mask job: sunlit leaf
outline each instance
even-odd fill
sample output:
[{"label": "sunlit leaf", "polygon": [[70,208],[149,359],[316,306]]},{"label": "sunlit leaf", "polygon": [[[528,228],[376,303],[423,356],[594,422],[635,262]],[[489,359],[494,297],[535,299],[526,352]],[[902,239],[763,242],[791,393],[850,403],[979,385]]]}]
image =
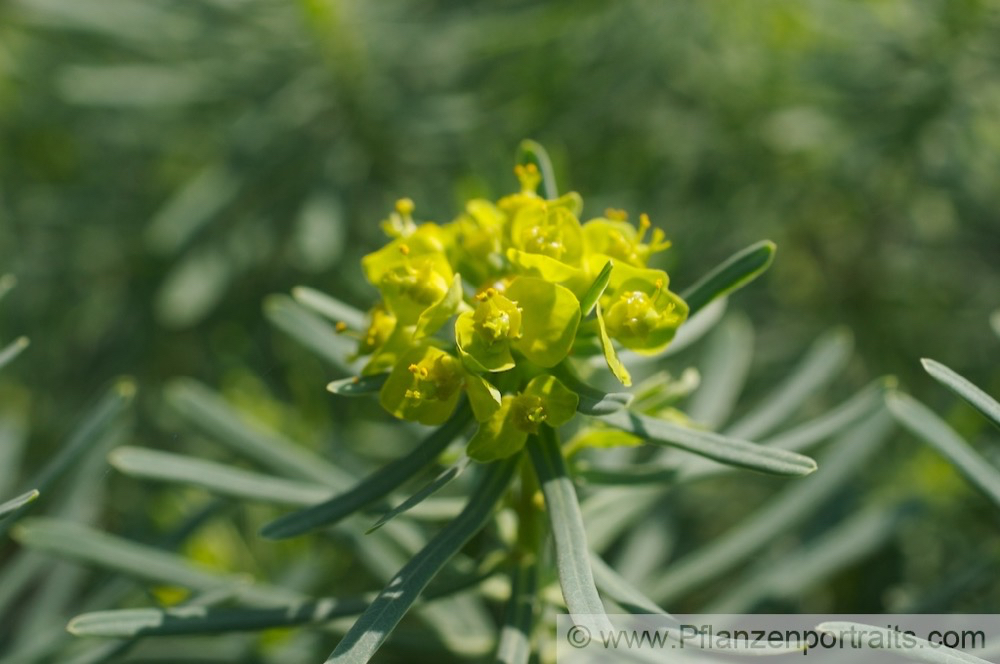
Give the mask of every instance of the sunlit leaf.
[{"label": "sunlit leaf", "polygon": [[681,293],[681,297],[688,303],[689,315],[693,315],[712,301],[722,297],[746,285],[755,279],[769,267],[777,247],[773,242],[766,240],[754,244],[735,254],[711,271],[691,287]]},{"label": "sunlit leaf", "polygon": [[816,462],[809,458],[789,451],[760,446],[749,442],[724,436],[710,432],[684,427],[637,413],[621,411],[598,418],[607,424],[633,434],[652,444],[672,446],[730,465],[773,474],[786,475],[807,475],[816,470]]}]

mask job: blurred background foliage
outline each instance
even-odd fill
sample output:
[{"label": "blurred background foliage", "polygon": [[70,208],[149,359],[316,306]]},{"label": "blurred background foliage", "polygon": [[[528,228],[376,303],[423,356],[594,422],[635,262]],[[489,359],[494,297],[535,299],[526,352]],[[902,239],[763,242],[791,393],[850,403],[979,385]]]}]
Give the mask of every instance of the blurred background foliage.
[{"label": "blurred background foliage", "polygon": [[[383,242],[378,223],[400,195],[414,198],[419,218],[449,221],[471,195],[497,196],[513,189],[512,156],[521,138],[534,137],[550,149],[561,185],[583,193],[588,218],[610,206],[649,213],[675,243],[666,259],[675,285],[687,285],[731,252],[765,236],[778,242],[778,258],[765,279],[735,298],[757,328],[754,380],[766,385],[790,366],[822,330],[837,323],[852,329],[858,350],[848,379],[856,386],[887,372],[943,412],[967,435],[980,434],[980,424],[924,376],[916,359],[932,355],[996,395],[1000,390],[998,343],[987,322],[1000,297],[1000,9],[988,0],[923,0],[891,3],[770,0],[757,2],[664,3],[647,0],[552,2],[288,0],[8,0],[0,5],[0,268],[20,281],[0,306],[0,342],[28,334],[33,346],[0,377],[1,408],[30,418],[29,462],[38,462],[60,441],[78,413],[120,373],[134,376],[140,389],[136,436],[153,444],[172,445],[159,403],[161,385],[174,376],[194,376],[304,443],[323,447],[340,422],[357,417],[321,390],[333,372],[268,325],[260,307],[266,295],[306,283],[366,309],[374,293],[362,280],[358,258]],[[882,477],[953,493],[943,462],[917,459],[901,471],[883,467]],[[936,569],[932,561],[912,569],[911,579]],[[935,537],[930,533],[909,543],[915,551]]]}]

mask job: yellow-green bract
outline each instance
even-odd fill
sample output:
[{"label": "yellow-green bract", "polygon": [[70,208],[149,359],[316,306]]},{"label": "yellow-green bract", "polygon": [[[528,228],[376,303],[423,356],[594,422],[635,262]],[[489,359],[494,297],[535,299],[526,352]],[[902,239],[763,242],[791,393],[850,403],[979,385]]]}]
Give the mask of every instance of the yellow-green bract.
[{"label": "yellow-green bract", "polygon": [[613,374],[626,386],[632,380],[617,355],[616,346],[647,354],[664,350],[688,315],[687,303],[668,289],[668,273],[648,267],[649,256],[670,246],[661,229],[653,229],[646,214],[633,226],[622,211],[608,210],[604,216],[580,223],[583,200],[575,191],[549,201],[536,194],[541,176],[531,164],[516,167],[521,189],[494,202],[481,199],[469,201],[462,213],[451,223],[416,222],[413,202],[403,198],[382,225],[391,240],[361,261],[366,276],[382,297],[370,311],[367,329],[354,331],[359,340],[357,356],[369,358],[362,375],[388,375],[380,391],[381,406],[397,417],[433,426],[445,422],[465,396],[480,427],[469,445],[469,455],[482,462],[516,453],[542,423],[557,427],[572,418],[580,397],[550,373],[571,355],[601,349]]}]

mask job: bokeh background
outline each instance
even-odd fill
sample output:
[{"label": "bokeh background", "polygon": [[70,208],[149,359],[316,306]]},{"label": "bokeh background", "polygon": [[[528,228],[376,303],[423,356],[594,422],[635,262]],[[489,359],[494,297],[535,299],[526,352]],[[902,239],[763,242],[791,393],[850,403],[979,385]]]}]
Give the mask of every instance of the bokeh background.
[{"label": "bokeh background", "polygon": [[[361,0],[8,0],[0,5],[0,268],[20,281],[0,305],[0,341],[30,335],[31,349],[0,375],[1,409],[31,428],[27,467],[39,465],[70,429],[75,418],[116,375],[132,375],[140,386],[135,435],[140,442],[168,446],[170,438],[158,428],[160,387],[172,376],[192,376],[266,412],[265,419],[309,439],[348,417],[321,389],[331,371],[267,324],[260,305],[266,296],[304,283],[364,308],[374,293],[362,280],[357,259],[383,241],[378,224],[400,195],[414,198],[419,218],[448,221],[471,195],[498,196],[515,188],[511,167],[518,141],[531,136],[550,149],[561,188],[581,191],[590,217],[610,206],[649,214],[674,242],[667,258],[673,284],[687,285],[730,253],[760,238],[774,239],[780,249],[770,273],[732,301],[757,326],[754,379],[764,385],[796,361],[816,336],[834,324],[851,329],[857,345],[848,380],[857,385],[888,373],[972,437],[981,433],[976,417],[923,375],[918,358],[934,356],[995,394],[1000,393],[1000,343],[987,322],[1000,296],[1000,5],[985,0],[685,2],[578,0],[574,2]],[[981,499],[955,480],[946,517],[975,520],[976,558],[999,556],[993,517],[983,517]],[[886,484],[910,481],[898,468],[885,468]],[[918,444],[901,436],[898,446],[912,451]],[[940,540],[944,531],[928,530],[925,541]]]}]

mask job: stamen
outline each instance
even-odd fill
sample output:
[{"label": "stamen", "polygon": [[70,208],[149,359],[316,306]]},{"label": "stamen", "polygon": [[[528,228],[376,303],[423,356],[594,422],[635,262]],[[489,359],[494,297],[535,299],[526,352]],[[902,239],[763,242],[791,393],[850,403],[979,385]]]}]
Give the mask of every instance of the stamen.
[{"label": "stamen", "polygon": [[343,321],[338,321],[335,325],[335,331],[340,334],[348,330],[347,324]]},{"label": "stamen", "polygon": [[410,250],[409,246],[405,244],[401,244],[399,248],[401,254],[405,255],[403,256],[407,256],[410,254]]}]

